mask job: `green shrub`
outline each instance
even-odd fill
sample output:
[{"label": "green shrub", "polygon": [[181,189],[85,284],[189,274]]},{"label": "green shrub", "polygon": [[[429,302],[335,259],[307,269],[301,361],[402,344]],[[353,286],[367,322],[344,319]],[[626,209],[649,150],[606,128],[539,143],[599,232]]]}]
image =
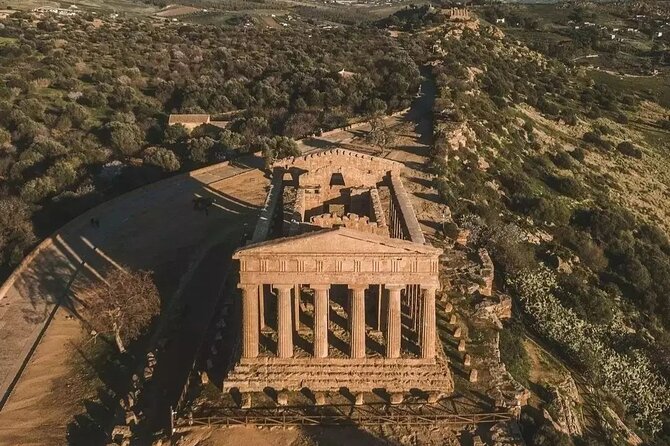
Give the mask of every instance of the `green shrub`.
[{"label": "green shrub", "polygon": [[623,141],[617,145],[617,150],[624,155],[640,159],[642,158],[642,154],[641,150],[637,148],[631,143],[627,141]]}]

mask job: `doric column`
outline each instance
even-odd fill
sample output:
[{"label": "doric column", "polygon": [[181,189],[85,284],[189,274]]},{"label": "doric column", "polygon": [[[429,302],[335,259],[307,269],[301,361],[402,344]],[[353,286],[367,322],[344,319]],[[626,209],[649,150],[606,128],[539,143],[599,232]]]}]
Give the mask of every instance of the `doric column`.
[{"label": "doric column", "polygon": [[377,303],[376,307],[377,313],[377,320],[376,318],[377,326],[377,330],[382,331],[383,329],[382,319],[384,315],[383,312],[383,304],[382,306],[383,298],[383,286],[380,284],[376,285],[377,295]]},{"label": "doric column", "polygon": [[385,288],[389,291],[387,307],[386,330],[386,358],[396,358],[400,357],[401,336],[401,291],[405,287],[402,285],[392,285],[386,284]]},{"label": "doric column", "polygon": [[363,285],[349,285],[351,291],[349,321],[350,319],[350,354],[351,358],[364,358],[366,349],[365,342],[365,290],[367,287]]},{"label": "doric column", "polygon": [[328,356],[328,328],[329,294],[330,285],[325,284],[311,285],[314,292],[314,357],[320,358],[324,358]]},{"label": "doric column", "polygon": [[300,328],[300,307],[301,287],[298,283],[294,287],[294,298],[293,302],[294,308],[294,313],[293,317],[294,327],[296,334]]},{"label": "doric column", "polygon": [[293,337],[292,316],[291,293],[293,285],[273,285],[277,290],[278,332],[278,342],[277,357],[284,358],[292,357],[293,353]]},{"label": "doric column", "polygon": [[258,301],[258,285],[240,286],[242,294],[242,356],[245,358],[253,358],[258,356],[259,348]]},{"label": "doric column", "polygon": [[265,285],[259,285],[258,290],[258,304],[259,324],[259,328],[261,331],[266,327],[265,320]]},{"label": "doric column", "polygon": [[435,301],[436,288],[422,288],[422,307],[421,344],[421,354],[422,358],[429,358],[431,359],[435,357],[436,335],[436,324]]}]

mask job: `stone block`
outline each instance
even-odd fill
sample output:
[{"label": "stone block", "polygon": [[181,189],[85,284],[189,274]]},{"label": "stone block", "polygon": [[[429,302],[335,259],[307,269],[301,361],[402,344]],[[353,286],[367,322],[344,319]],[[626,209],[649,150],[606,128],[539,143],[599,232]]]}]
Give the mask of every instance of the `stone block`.
[{"label": "stone block", "polygon": [[469,354],[465,354],[463,362],[465,364],[463,365],[467,367],[471,366],[471,355]]},{"label": "stone block", "polygon": [[322,406],[327,404],[326,393],[324,392],[314,392],[314,404],[318,406]]},{"label": "stone block", "polygon": [[208,384],[209,382],[209,378],[207,372],[203,371],[200,374],[201,383],[204,384]]},{"label": "stone block", "polygon": [[430,404],[434,404],[438,402],[442,396],[440,392],[439,392],[431,391],[433,392],[428,392],[427,397],[427,402]]},{"label": "stone block", "polygon": [[365,403],[364,398],[364,393],[360,392],[355,394],[355,400],[354,404],[359,406],[364,404]]},{"label": "stone block", "polygon": [[453,310],[453,304],[451,302],[447,302],[445,305],[444,311],[447,313],[451,313]]},{"label": "stone block", "polygon": [[470,382],[475,383],[478,381],[478,372],[476,369],[472,369],[469,376],[469,380]]},{"label": "stone block", "polygon": [[461,339],[459,342],[458,347],[458,351],[460,352],[464,352],[466,349],[466,345],[465,340]]},{"label": "stone block", "polygon": [[394,393],[390,393],[390,395],[389,400],[390,404],[395,405],[401,404],[404,400],[404,394],[401,392],[392,392]]},{"label": "stone block", "polygon": [[281,391],[277,393],[277,404],[281,406],[287,406],[289,401],[288,400],[288,393],[284,391]]},{"label": "stone block", "polygon": [[455,325],[459,322],[458,321],[456,314],[452,314],[450,318],[449,323],[451,325]]},{"label": "stone block", "polygon": [[248,409],[252,407],[252,394],[250,393],[243,393],[242,392],[241,397],[240,407],[244,409]]},{"label": "stone block", "polygon": [[458,339],[459,338],[462,336],[462,328],[459,326],[457,326],[454,331],[453,336],[453,337]]}]

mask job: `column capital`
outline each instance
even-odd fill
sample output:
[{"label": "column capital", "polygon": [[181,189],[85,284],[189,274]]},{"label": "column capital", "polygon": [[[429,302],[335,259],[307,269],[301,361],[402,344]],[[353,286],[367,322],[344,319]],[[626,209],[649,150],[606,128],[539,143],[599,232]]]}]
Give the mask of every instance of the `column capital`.
[{"label": "column capital", "polygon": [[261,285],[263,285],[260,283],[238,283],[237,288],[244,290],[245,289],[250,289],[257,288]]},{"label": "column capital", "polygon": [[295,284],[286,284],[283,283],[279,284],[274,284],[271,286],[275,289],[282,290],[290,290],[294,288],[295,286]]},{"label": "column capital", "polygon": [[404,284],[383,284],[384,288],[390,290],[402,290],[406,288],[406,285]]},{"label": "column capital", "polygon": [[422,292],[424,292],[435,293],[439,287],[435,285],[431,284],[429,285],[420,285]]},{"label": "column capital", "polygon": [[331,288],[331,284],[310,284],[309,288],[316,290],[328,290]]},{"label": "column capital", "polygon": [[360,291],[360,290],[364,290],[368,289],[370,285],[368,284],[347,284],[348,289]]}]

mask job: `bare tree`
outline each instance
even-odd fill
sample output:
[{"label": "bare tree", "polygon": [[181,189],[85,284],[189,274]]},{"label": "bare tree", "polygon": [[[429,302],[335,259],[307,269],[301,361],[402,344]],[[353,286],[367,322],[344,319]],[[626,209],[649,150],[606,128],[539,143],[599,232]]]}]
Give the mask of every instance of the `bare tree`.
[{"label": "bare tree", "polygon": [[396,137],[395,133],[389,128],[383,120],[379,118],[374,118],[370,121],[371,129],[366,136],[366,139],[368,143],[376,146],[382,149],[386,149],[395,143]]},{"label": "bare tree", "polygon": [[159,313],[160,303],[158,290],[151,277],[151,273],[146,271],[127,272],[121,269],[114,269],[106,275],[105,282],[99,282],[89,285],[82,293],[86,306],[86,312],[88,321],[97,332],[113,335],[118,348],[121,353],[125,352],[125,343],[135,339],[143,332],[153,317]]}]

